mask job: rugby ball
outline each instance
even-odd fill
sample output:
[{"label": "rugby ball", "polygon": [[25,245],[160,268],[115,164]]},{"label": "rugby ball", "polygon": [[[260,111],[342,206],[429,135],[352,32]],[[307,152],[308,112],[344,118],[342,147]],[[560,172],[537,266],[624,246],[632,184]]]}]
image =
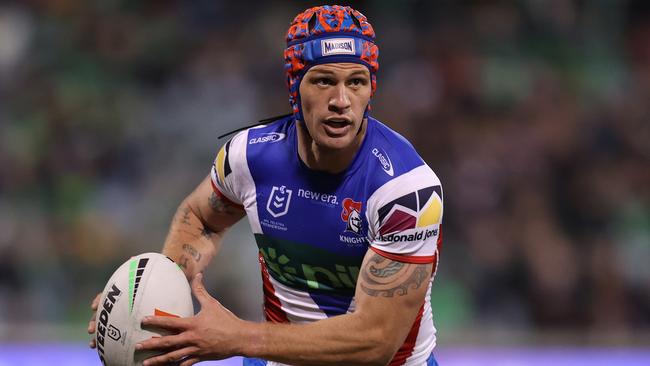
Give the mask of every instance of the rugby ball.
[{"label": "rugby ball", "polygon": [[130,258],[115,271],[104,288],[97,311],[95,339],[100,360],[104,366],[130,366],[141,365],[142,361],[157,354],[150,351],[135,351],[136,344],[153,336],[168,334],[163,329],[142,329],[141,321],[144,316],[153,315],[180,317],[188,317],[194,315],[190,286],[182,270],[174,261],[159,253],[146,253]]}]

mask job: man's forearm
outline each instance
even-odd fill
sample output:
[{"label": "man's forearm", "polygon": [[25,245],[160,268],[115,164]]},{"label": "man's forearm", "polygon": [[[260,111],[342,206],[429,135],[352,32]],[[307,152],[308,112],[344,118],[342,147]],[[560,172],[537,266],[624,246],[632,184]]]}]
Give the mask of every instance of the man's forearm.
[{"label": "man's forearm", "polygon": [[187,203],[187,201],[183,201],[177,210],[172,221],[170,229],[167,237],[162,252],[179,264],[185,273],[188,279],[205,268],[216,254],[220,246],[223,233],[215,233],[205,226],[194,211],[190,207]]},{"label": "man's forearm", "polygon": [[242,329],[241,353],[245,356],[270,360],[295,365],[384,365],[388,363],[396,351],[395,345],[400,344],[404,340],[395,338],[399,332],[390,332],[388,327],[377,324],[371,326],[368,319],[360,319],[360,314],[353,313],[330,318],[313,323],[303,324],[248,323]]},{"label": "man's forearm", "polygon": [[369,250],[363,262],[355,296],[356,303],[354,312],[306,324],[256,324],[246,323],[241,330],[242,334],[235,338],[244,340],[239,350],[244,355],[295,365],[387,365],[405,340],[417,317],[419,310],[423,308],[432,270],[432,264],[405,263],[391,260]]}]

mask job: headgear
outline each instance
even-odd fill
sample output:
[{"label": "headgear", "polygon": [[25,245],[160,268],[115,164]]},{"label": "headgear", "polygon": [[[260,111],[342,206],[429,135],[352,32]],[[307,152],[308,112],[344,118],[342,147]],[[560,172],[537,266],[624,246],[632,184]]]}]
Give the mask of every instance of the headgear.
[{"label": "headgear", "polygon": [[[291,24],[286,36],[287,47],[284,52],[289,98],[295,118],[299,120],[303,120],[299,90],[300,83],[305,73],[313,66],[327,63],[350,62],[364,65],[370,70],[372,95],[376,88],[376,73],[379,67],[378,60],[378,46],[374,43],[375,34],[371,25],[363,14],[347,6],[332,5],[313,7],[297,15]],[[365,118],[370,108],[368,104],[364,113]]]}]

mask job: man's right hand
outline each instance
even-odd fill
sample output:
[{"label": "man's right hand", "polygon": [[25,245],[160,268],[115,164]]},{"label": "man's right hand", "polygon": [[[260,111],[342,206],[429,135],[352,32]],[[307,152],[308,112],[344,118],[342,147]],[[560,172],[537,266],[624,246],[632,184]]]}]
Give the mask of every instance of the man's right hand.
[{"label": "man's right hand", "polygon": [[92,335],[92,338],[89,343],[90,348],[94,348],[96,347],[96,343],[94,335],[96,328],[96,324],[95,320],[96,318],[96,314],[98,307],[101,295],[101,291],[100,293],[98,293],[94,299],[91,304],[92,315],[88,325],[88,334]]}]

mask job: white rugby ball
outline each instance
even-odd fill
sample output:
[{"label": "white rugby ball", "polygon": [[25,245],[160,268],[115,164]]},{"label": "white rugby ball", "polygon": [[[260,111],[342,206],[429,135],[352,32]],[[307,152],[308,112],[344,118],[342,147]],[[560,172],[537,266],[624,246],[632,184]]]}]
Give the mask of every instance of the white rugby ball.
[{"label": "white rugby ball", "polygon": [[98,354],[103,366],[130,366],[141,365],[143,360],[158,353],[135,351],[136,344],[153,336],[166,334],[162,329],[141,329],[141,321],[144,316],[153,315],[160,315],[180,317],[188,317],[194,315],[190,286],[183,272],[177,264],[167,257],[159,253],[145,253],[131,258],[119,267],[112,275],[102,293],[96,316],[96,329],[95,336]]}]

